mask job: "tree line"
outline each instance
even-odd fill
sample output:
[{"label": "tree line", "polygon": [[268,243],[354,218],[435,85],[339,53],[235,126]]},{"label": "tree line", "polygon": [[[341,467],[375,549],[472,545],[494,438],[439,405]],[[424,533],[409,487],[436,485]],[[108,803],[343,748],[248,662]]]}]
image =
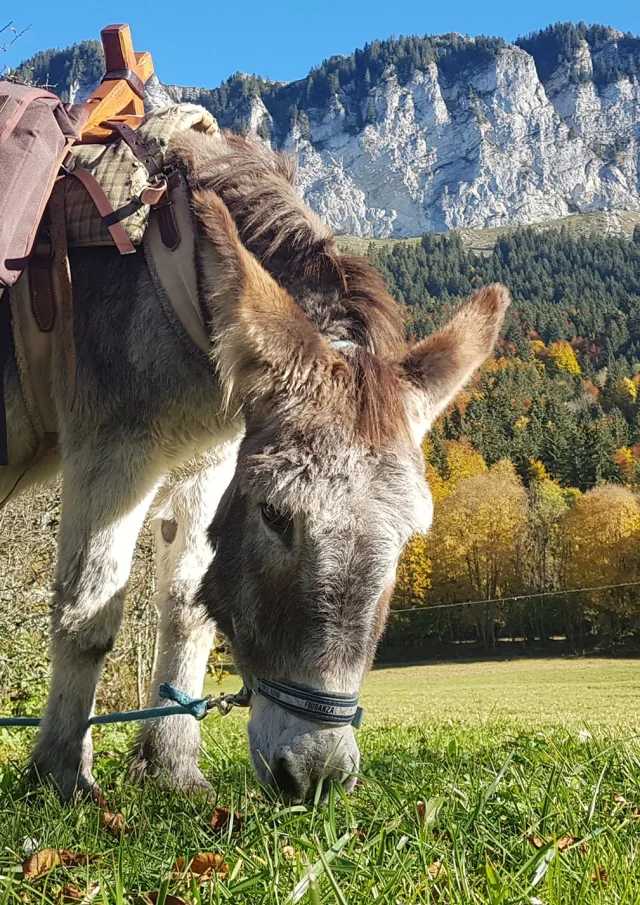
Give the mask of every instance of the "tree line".
[{"label": "tree line", "polygon": [[[640,595],[634,586],[575,595],[573,589],[625,584],[640,578],[640,287],[640,226],[632,238],[578,237],[568,231],[517,230],[500,238],[490,256],[466,251],[459,234],[425,235],[419,243],[396,243],[381,249],[371,244],[369,253],[404,305],[408,333],[417,339],[429,333],[450,316],[460,298],[482,285],[499,279],[511,288],[514,299],[495,355],[439,421],[424,446],[427,474],[437,506],[433,529],[428,538],[414,538],[401,561],[394,608],[423,608],[425,613],[393,616],[386,642],[398,646],[475,640],[490,646],[500,637],[543,641],[564,636],[575,647],[640,640]],[[482,603],[448,610],[429,608],[471,600]],[[511,603],[499,602],[513,595],[530,599]]]},{"label": "tree line", "polygon": [[[555,24],[517,39],[515,44],[530,54],[534,59],[540,80],[545,83],[560,66],[568,68],[570,80],[575,83],[593,80],[596,85],[601,86],[613,83],[624,77],[637,79],[640,69],[640,38],[629,32],[621,36],[608,26],[598,25],[587,26],[583,21],[575,25],[569,22]],[[585,67],[576,67],[576,54],[583,46],[585,41],[592,54],[593,72]]]},{"label": "tree line", "polygon": [[443,441],[438,429],[424,444],[427,473],[435,504],[434,524],[428,537],[414,536],[402,556],[385,644],[410,650],[416,647],[474,641],[489,649],[501,638],[546,644],[553,639],[565,638],[572,649],[629,644],[635,646],[640,638],[640,586],[640,536],[640,503],[635,486],[603,483],[584,493],[552,480],[539,460],[531,463],[531,479],[526,484],[507,459],[489,466],[467,441]]}]

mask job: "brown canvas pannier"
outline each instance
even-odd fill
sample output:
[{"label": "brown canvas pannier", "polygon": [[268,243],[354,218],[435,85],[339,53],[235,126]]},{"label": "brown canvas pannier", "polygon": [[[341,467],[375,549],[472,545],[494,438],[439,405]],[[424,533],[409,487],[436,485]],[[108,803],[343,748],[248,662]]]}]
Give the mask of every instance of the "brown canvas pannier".
[{"label": "brown canvas pannier", "polygon": [[79,137],[79,130],[88,114],[82,106],[64,106],[56,96],[42,89],[12,83],[2,80],[0,84],[0,297],[5,288],[14,284],[27,264],[39,223],[57,175],[70,147]]}]

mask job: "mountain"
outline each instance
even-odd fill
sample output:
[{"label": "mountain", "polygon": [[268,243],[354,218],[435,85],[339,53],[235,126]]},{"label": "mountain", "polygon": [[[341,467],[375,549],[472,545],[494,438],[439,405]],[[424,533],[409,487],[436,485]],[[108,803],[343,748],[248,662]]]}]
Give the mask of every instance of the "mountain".
[{"label": "mountain", "polygon": [[[416,236],[426,231],[523,225],[580,213],[640,210],[640,38],[605,27],[580,25],[558,24],[509,44],[499,38],[452,35],[396,38],[371,43],[347,57],[331,57],[298,82],[278,83],[239,73],[215,89],[160,85],[155,79],[148,91],[151,106],[178,99],[199,102],[212,111],[224,127],[253,130],[274,145],[299,155],[299,185],[307,201],[339,232],[374,238]],[[57,90],[82,98],[95,63],[95,41],[41,57],[61,71]],[[49,71],[35,58],[22,68],[41,78]]]}]

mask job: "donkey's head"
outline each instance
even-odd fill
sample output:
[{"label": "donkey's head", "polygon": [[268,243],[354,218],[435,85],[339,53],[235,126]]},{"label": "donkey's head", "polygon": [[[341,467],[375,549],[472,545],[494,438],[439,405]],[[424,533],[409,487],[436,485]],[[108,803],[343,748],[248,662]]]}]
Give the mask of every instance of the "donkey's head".
[{"label": "donkey's head", "polygon": [[[214,334],[215,359],[229,405],[242,405],[247,425],[234,476],[209,530],[216,554],[202,586],[201,597],[231,642],[243,676],[299,685],[322,692],[356,694],[370,665],[384,625],[399,555],[412,532],[427,532],[433,515],[419,443],[428,427],[491,352],[510,298],[505,288],[495,285],[475,293],[440,331],[397,356],[383,360],[360,346],[330,343],[290,296],[243,246],[226,207],[212,191],[194,195],[194,203],[205,233],[201,248],[204,293]],[[314,791],[318,779],[339,779],[350,789],[360,757],[351,726],[309,720],[260,694],[254,695],[249,731],[253,760],[259,777],[300,798]]]}]

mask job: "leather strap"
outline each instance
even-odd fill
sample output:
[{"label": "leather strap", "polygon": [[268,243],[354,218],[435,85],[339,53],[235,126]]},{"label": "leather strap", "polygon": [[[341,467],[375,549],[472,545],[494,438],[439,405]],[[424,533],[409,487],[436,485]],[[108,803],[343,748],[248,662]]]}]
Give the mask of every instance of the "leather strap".
[{"label": "leather strap", "polygon": [[137,132],[126,124],[117,120],[107,120],[103,125],[110,127],[119,134],[122,139],[129,147],[134,155],[145,167],[150,177],[160,176],[162,174],[163,160],[161,152],[154,154]]},{"label": "leather strap", "polygon": [[4,373],[9,354],[11,338],[11,331],[10,308],[8,294],[2,299],[4,290],[0,287],[0,466],[8,466],[8,444],[6,414],[4,391]]},{"label": "leather strap", "polygon": [[107,197],[99,183],[88,170],[80,168],[72,171],[70,175],[76,178],[82,183],[89,194],[102,218],[111,218],[105,223],[118,249],[121,254],[131,254],[137,251],[128,237],[121,223],[116,221],[112,221],[111,216],[115,213]]},{"label": "leather strap", "polygon": [[132,90],[140,99],[144,99],[144,83],[140,77],[133,70],[125,68],[111,70],[104,75],[101,82],[116,80],[122,80],[126,82]]},{"label": "leather strap", "polygon": [[150,178],[150,185],[142,192],[140,201],[151,205],[153,209],[159,211],[158,222],[163,244],[172,251],[176,249],[180,242],[180,236],[170,197],[169,191],[176,186],[177,174],[171,172],[167,174],[163,171],[164,162],[162,152],[153,152],[136,131],[132,129],[125,123],[115,120],[109,120],[104,123],[118,133],[122,139],[129,147],[134,155],[146,168]]},{"label": "leather strap", "polygon": [[30,281],[32,313],[41,332],[50,333],[53,329],[55,321],[55,311],[54,292],[52,280],[53,248],[50,213],[48,206],[43,216],[30,261]]},{"label": "leather strap", "polygon": [[58,337],[60,341],[65,365],[66,375],[67,405],[71,410],[75,399],[76,373],[76,358],[74,334],[72,280],[68,252],[66,229],[64,176],[56,182],[49,203],[51,226],[51,236],[53,248],[52,279],[59,317]]}]

